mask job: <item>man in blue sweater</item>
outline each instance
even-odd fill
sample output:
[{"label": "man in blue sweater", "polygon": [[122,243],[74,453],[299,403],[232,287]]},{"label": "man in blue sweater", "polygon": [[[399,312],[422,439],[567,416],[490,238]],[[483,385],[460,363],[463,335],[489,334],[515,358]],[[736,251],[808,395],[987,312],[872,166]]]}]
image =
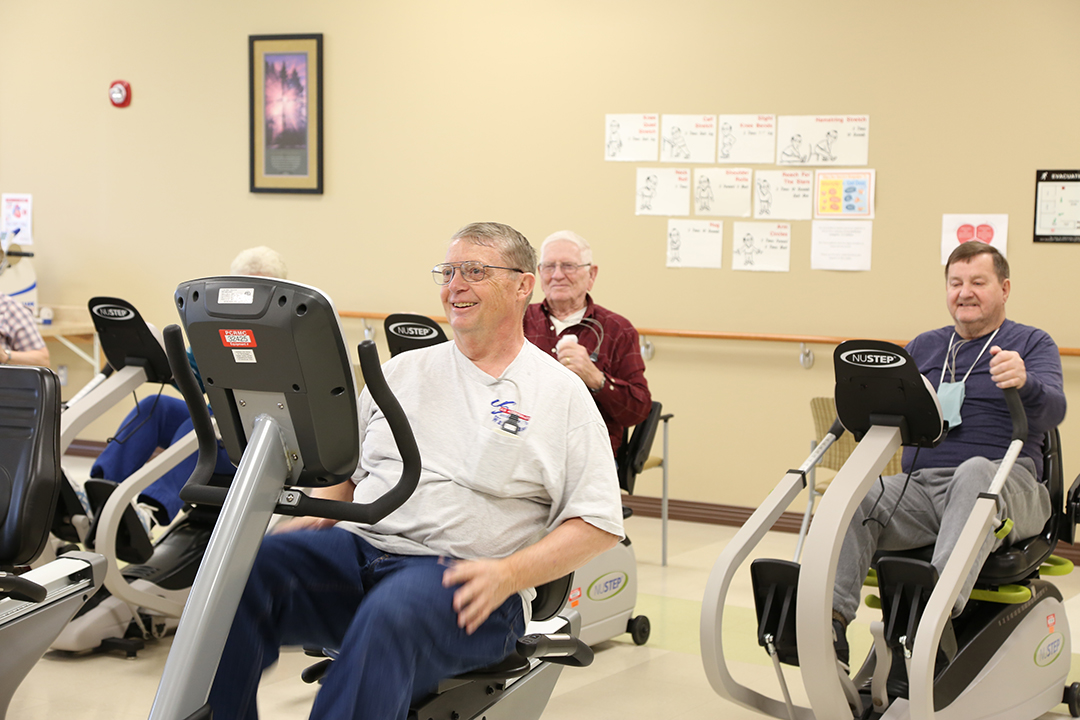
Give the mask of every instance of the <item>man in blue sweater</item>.
[{"label": "man in blue sweater", "polygon": [[1033,536],[1042,530],[1051,510],[1047,488],[1039,482],[1043,469],[1041,446],[1044,434],[1063,421],[1066,405],[1058,347],[1046,332],[1005,319],[1005,305],[1010,293],[1008,261],[993,247],[980,242],[967,242],[953,251],[946,266],[947,306],[955,324],[921,334],[909,343],[907,350],[937,391],[949,430],[946,439],[934,449],[904,448],[903,474],[884,477],[863,500],[847,530],[840,555],[834,589],[833,621],[839,660],[848,663],[845,627],[855,616],[864,579],[876,550],[903,550],[934,544],[933,566],[941,573],[979,494],[987,490],[1011,439],[1012,427],[1002,388],[1017,387],[1029,422],[1029,437],[1001,492],[1006,514],[1016,524],[1003,542],[989,533],[952,609],[954,617],[963,609],[978,573],[989,554],[1000,545]]}]

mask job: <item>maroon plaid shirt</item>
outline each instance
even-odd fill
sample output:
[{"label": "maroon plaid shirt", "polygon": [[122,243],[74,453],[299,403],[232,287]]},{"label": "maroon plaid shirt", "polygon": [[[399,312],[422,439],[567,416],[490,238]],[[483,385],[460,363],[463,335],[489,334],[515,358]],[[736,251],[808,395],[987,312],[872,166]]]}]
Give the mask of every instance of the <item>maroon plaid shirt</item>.
[{"label": "maroon plaid shirt", "polygon": [[585,317],[594,319],[602,325],[604,339],[601,345],[595,326],[581,322],[557,334],[550,318],[550,310],[546,301],[528,306],[524,319],[524,331],[527,339],[541,349],[555,356],[555,347],[562,334],[574,334],[591,355],[600,344],[599,357],[594,363],[607,379],[603,389],[593,394],[608,429],[613,451],[621,445],[624,429],[635,425],[646,418],[651,408],[651,395],[644,375],[645,365],[640,353],[638,333],[629,320],[594,303],[587,293]]}]

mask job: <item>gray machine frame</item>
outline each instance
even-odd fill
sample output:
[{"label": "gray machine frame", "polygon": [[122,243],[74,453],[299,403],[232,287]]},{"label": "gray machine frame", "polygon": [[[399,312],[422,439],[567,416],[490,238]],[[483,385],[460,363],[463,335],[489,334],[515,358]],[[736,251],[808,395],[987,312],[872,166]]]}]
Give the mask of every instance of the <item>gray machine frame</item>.
[{"label": "gray machine frame", "polygon": [[[420,459],[407,419],[382,376],[374,344],[368,340],[359,347],[360,364],[369,391],[390,424],[403,460],[402,476],[390,491],[370,503],[336,502],[307,496],[297,488],[326,486],[347,480],[358,463],[359,442],[355,384],[337,313],[328,297],[306,285],[265,278],[235,276],[206,278],[182,283],[174,296],[193,352],[201,372],[226,449],[239,466],[230,489],[208,486],[214,463],[215,443],[208,414],[186,362],[179,328],[171,325],[165,332],[166,349],[177,381],[187,401],[199,439],[200,461],[180,496],[187,501],[224,505],[180,622],[150,716],[151,720],[191,720],[210,717],[207,700],[223,647],[271,514],[306,515],[373,524],[401,505],[414,491],[420,472]],[[573,637],[531,636],[518,642],[518,653],[535,659],[550,651],[554,658],[547,662],[530,661],[526,675],[504,685],[497,707],[480,710],[487,717],[527,718],[526,709],[539,715],[558,675],[559,664],[585,664],[592,658],[588,648]],[[440,694],[450,698],[471,684],[468,678],[447,680]]]},{"label": "gray machine frame", "polygon": [[[4,367],[0,369],[0,419],[5,427],[0,443],[0,494],[7,498],[0,519],[0,567],[9,568],[33,563],[46,546],[62,479],[59,462],[60,395],[58,378],[48,367]],[[0,656],[0,720],[4,718],[15,690],[55,637],[89,597],[102,585],[105,561],[99,554],[73,551],[42,566],[18,575],[0,573],[0,644],[5,650]]]},{"label": "gray machine frame", "polygon": [[[858,407],[858,420],[840,413],[845,426],[853,426],[859,444],[831,484],[810,527],[798,581],[795,621],[800,670],[810,707],[793,705],[775,655],[771,650],[783,693],[782,701],[744,686],[732,676],[722,645],[725,599],[735,572],[805,484],[804,477],[843,429],[835,426],[798,470],[789,471],[718,557],[707,583],[701,618],[702,657],[708,679],[718,694],[740,705],[785,720],[807,720],[852,717],[852,706],[860,703],[855,685],[872,679],[874,700],[887,703],[885,676],[889,655],[880,621],[872,625],[877,663],[870,663],[851,681],[837,662],[832,637],[832,590],[844,532],[858,505],[901,444],[937,444],[944,429],[940,407],[932,387],[915,370],[909,355],[896,346],[872,341],[848,341],[836,349],[838,373],[836,395],[838,408],[871,384],[876,368],[905,366],[907,378],[890,393],[893,399],[920,403],[918,409],[903,422],[904,409]],[[986,668],[951,705],[934,710],[934,673],[936,653],[954,602],[987,533],[998,523],[996,498],[1024,442],[1016,433],[989,491],[980,496],[924,609],[907,662],[910,698],[891,701],[881,718],[894,720],[1034,718],[1061,702],[1071,656],[1069,626],[1061,603],[1052,597],[1033,598],[1030,603],[1043,602],[1048,613],[1057,614],[1063,648],[1056,659],[1031,674],[1005,662],[1029,642],[1038,644],[1038,618],[1017,628],[986,664]],[[1015,421],[1024,414],[1016,391],[1005,394]],[[1030,694],[1018,693],[1018,686],[1034,687]],[[1021,434],[1026,437],[1026,420]]]}]

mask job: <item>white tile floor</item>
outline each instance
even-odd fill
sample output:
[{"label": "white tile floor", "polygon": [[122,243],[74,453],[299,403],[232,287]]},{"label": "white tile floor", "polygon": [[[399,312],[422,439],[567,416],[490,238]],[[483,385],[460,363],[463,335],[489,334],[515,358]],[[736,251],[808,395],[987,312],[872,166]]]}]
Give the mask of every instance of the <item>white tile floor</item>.
[{"label": "white tile floor", "polygon": [[[627,635],[598,645],[594,663],[587,668],[564,670],[543,718],[547,720],[579,720],[583,717],[666,720],[699,719],[705,717],[738,720],[762,717],[719,698],[710,688],[701,665],[698,634],[701,599],[714,560],[734,532],[734,528],[678,522],[671,523],[668,567],[660,567],[660,521],[636,516],[626,523],[637,553],[639,572],[638,612],[650,616],[654,633],[646,646],[634,646]],[[35,666],[14,697],[7,717],[11,720],[58,720],[62,718],[130,720],[147,718],[170,642],[152,643],[132,661],[117,655],[68,656],[50,652]],[[306,718],[316,689],[301,682],[298,672],[310,662],[300,652],[288,652],[262,682],[260,696],[261,717],[270,720]],[[732,591],[728,613],[745,614],[747,632],[725,641],[725,653],[736,658],[731,669],[737,679],[763,692],[776,693],[776,680],[769,660],[753,641],[753,606],[748,579]],[[795,535],[773,532],[764,539],[759,555],[788,558],[794,550]],[[1080,572],[1057,582],[1076,617],[1080,619]],[[851,632],[855,654],[867,647],[856,637],[869,621],[860,616]],[[1064,705],[1043,718],[1069,717]],[[795,673],[793,694],[797,703],[801,690]],[[1075,673],[1080,680],[1080,663],[1074,655]]]}]

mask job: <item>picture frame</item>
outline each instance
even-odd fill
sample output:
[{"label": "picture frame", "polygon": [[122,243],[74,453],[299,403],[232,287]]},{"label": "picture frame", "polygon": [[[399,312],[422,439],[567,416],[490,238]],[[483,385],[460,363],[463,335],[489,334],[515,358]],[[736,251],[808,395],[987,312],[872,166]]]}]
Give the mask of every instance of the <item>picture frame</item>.
[{"label": "picture frame", "polygon": [[322,34],[249,35],[250,179],[250,192],[323,194],[323,93]]}]

